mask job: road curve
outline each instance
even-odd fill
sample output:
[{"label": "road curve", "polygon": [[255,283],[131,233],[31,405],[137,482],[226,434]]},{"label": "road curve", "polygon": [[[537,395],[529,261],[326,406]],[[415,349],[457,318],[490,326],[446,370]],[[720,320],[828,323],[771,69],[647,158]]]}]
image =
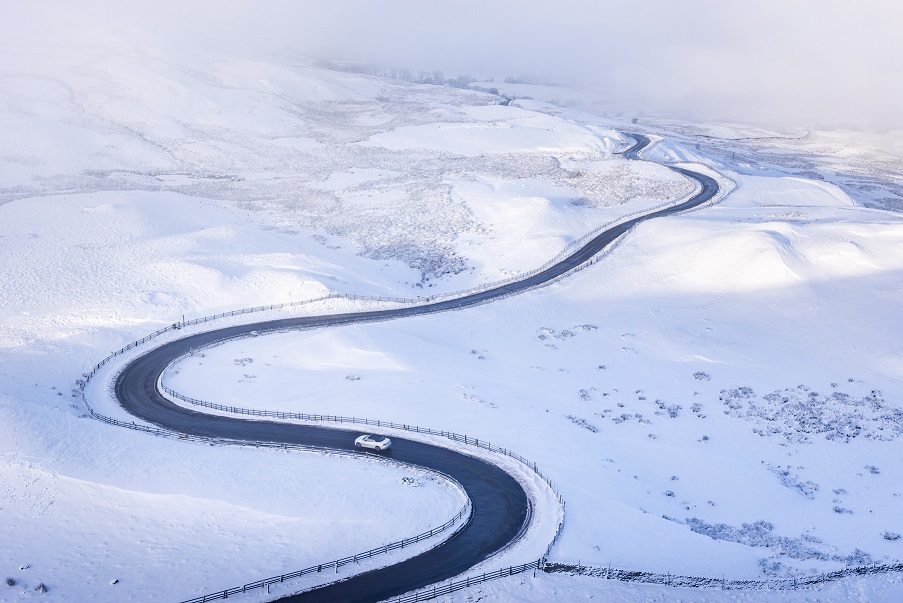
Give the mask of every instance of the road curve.
[{"label": "road curve", "polygon": [[[719,190],[714,178],[686,169],[670,166],[674,170],[698,182],[702,190],[685,202],[626,221],[599,234],[557,263],[522,280],[457,298],[397,309],[281,319],[229,327],[192,335],[164,344],[129,362],[115,380],[114,391],[121,406],[132,415],[171,430],[198,436],[304,445],[352,451],[354,435],[347,430],[209,415],[172,404],[157,389],[158,379],[170,361],[189,351],[256,331],[260,333],[351,324],[423,315],[468,307],[532,288],[557,278],[586,262],[641,221],[677,213],[700,205],[712,199]],[[530,516],[530,501],[518,481],[495,465],[453,450],[393,436],[393,459],[450,475],[462,485],[474,502],[471,522],[453,538],[436,548],[394,565],[355,576],[344,581],[305,593],[284,598],[279,601],[379,601],[459,575],[517,539],[525,528]],[[631,135],[638,142],[623,155],[632,160],[651,141],[643,135]]]}]

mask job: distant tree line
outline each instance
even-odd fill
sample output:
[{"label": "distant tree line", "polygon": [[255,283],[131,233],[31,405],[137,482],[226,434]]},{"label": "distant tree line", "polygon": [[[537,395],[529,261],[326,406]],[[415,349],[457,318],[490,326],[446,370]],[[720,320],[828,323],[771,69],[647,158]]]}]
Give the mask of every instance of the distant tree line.
[{"label": "distant tree line", "polygon": [[[332,70],[381,77],[419,84],[443,85],[458,88],[468,88],[500,96],[499,90],[495,87],[472,86],[471,84],[477,80],[469,75],[460,75],[453,77],[446,77],[442,70],[426,71],[412,70],[407,68],[379,66],[370,64],[340,63],[324,60],[318,62],[318,66],[324,68]],[[505,77],[504,82],[510,84],[539,83],[524,77]],[[488,82],[494,82],[494,78],[489,78]]]},{"label": "distant tree line", "polygon": [[417,71],[406,68],[392,67],[387,67],[369,64],[339,63],[328,61],[319,61],[318,66],[331,70],[368,75],[414,83],[423,84],[444,85],[461,88],[466,88],[471,83],[477,80],[467,74],[455,77],[446,77],[441,70],[430,71]]}]

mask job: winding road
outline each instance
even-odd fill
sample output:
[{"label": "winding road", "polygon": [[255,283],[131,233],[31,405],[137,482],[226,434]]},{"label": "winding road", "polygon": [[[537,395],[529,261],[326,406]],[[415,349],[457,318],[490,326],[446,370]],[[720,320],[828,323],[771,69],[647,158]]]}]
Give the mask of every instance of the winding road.
[{"label": "winding road", "polygon": [[[702,190],[685,202],[626,221],[600,233],[559,262],[522,280],[457,298],[397,309],[282,319],[229,327],[193,335],[162,345],[129,362],[115,381],[114,393],[122,407],[136,417],[171,430],[191,435],[257,442],[272,442],[352,451],[355,431],[204,414],[169,402],[158,390],[158,379],[170,362],[189,351],[241,336],[296,329],[307,329],[395,319],[465,308],[510,295],[550,282],[586,262],[640,222],[677,213],[700,205],[712,199],[719,192],[717,182],[711,177],[683,168],[667,166],[699,183]],[[530,499],[517,480],[495,465],[453,450],[393,436],[392,459],[446,474],[458,480],[474,502],[472,520],[458,534],[438,547],[397,564],[358,575],[341,582],[285,598],[279,601],[378,601],[451,578],[462,573],[515,541],[526,528],[531,516]],[[639,159],[638,153],[650,143],[648,137],[633,134],[636,144],[623,153],[628,159]]]}]

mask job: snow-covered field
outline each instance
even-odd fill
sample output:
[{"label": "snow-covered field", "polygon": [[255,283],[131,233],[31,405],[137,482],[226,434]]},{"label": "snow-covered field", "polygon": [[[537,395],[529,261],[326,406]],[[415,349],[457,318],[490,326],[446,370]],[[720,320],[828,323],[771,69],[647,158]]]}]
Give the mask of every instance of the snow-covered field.
[{"label": "snow-covered field", "polygon": [[[47,600],[179,600],[364,550],[442,523],[459,510],[463,497],[450,485],[397,466],[346,457],[216,446],[158,438],[93,422],[71,389],[82,373],[114,349],[172,322],[230,309],[313,298],[329,292],[410,297],[464,289],[534,268],[585,233],[615,217],[688,194],[691,183],[659,165],[621,159],[629,127],[665,138],[645,154],[658,161],[699,162],[734,182],[737,190],[716,207],[640,225],[601,262],[543,289],[465,311],[393,322],[241,340],[184,360],[166,375],[168,385],[189,396],[248,407],[363,416],[466,432],[534,458],[567,499],[567,524],[551,560],[677,574],[745,578],[790,576],[903,559],[903,346],[903,227],[899,138],[813,132],[803,138],[767,138],[746,128],[603,116],[546,102],[539,89],[505,107],[491,94],[324,71],[298,59],[175,58],[122,43],[72,49],[4,47],[0,62],[0,451],[0,571],[17,582],[0,588],[0,600],[30,600],[44,582]],[[607,600],[900,600],[903,590],[899,575],[850,580],[799,593],[673,590],[556,574],[504,580],[452,596],[524,601],[597,597]],[[371,504],[359,505],[359,491],[379,494]]]},{"label": "snow-covered field", "polygon": [[865,320],[885,313],[900,285],[899,259],[903,253],[903,220],[896,216],[856,207],[836,189],[798,182],[783,185],[801,188],[789,212],[784,189],[741,177],[738,191],[718,207],[640,226],[607,260],[542,290],[465,311],[398,322],[256,338],[210,349],[175,366],[166,383],[183,394],[225,404],[279,410],[385,418],[477,434],[535,459],[555,477],[568,502],[567,528],[552,557],[592,564],[696,575],[773,576],[897,558],[899,544],[884,535],[899,533],[900,466],[896,459],[903,430],[903,408],[895,403],[900,387],[899,319]]}]

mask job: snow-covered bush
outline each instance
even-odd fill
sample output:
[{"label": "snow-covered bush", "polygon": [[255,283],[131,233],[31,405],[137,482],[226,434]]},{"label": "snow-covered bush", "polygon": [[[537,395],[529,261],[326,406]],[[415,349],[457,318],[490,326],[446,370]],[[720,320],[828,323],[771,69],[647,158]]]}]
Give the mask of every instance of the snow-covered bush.
[{"label": "snow-covered bush", "polygon": [[567,415],[567,417],[570,421],[576,425],[580,426],[594,433],[599,432],[598,428],[593,425],[585,420],[581,418],[570,415]]},{"label": "snow-covered bush", "polygon": [[837,505],[833,506],[833,511],[838,514],[851,514],[854,512],[853,511],[847,508]]},{"label": "snow-covered bush", "polygon": [[611,418],[615,424],[620,424],[625,422],[634,420],[639,423],[644,424],[651,424],[651,422],[643,417],[643,415],[639,413],[634,413],[633,415],[625,413],[622,414]]},{"label": "snow-covered bush", "polygon": [[763,558],[759,560],[758,564],[763,574],[769,577],[777,577],[785,574],[786,570],[782,563],[773,559],[767,558]]},{"label": "snow-covered bush", "polygon": [[784,467],[768,464],[767,468],[777,476],[782,485],[801,494],[807,498],[814,499],[814,495],[819,489],[819,485],[811,481],[801,479],[797,474],[793,473],[790,466]]},{"label": "snow-covered bush", "polygon": [[541,327],[537,336],[538,340],[547,340],[549,339],[562,340],[575,337],[576,333],[568,329],[564,329],[559,331],[546,327]]},{"label": "snow-covered bush", "polygon": [[[847,555],[831,554],[816,547],[827,548],[819,538],[809,535],[804,535],[798,538],[792,538],[773,534],[774,525],[769,522],[761,520],[750,523],[744,523],[739,528],[725,524],[710,524],[698,518],[689,518],[682,522],[671,518],[678,523],[684,523],[694,532],[719,540],[757,547],[765,547],[771,550],[774,557],[786,557],[799,560],[810,560],[831,561],[852,565],[873,563],[870,554],[857,548],[851,553]],[[774,569],[774,565],[769,562],[768,567]]]},{"label": "snow-covered bush", "polygon": [[810,443],[812,436],[819,435],[830,441],[847,443],[858,437],[884,441],[892,440],[903,434],[903,408],[892,406],[884,400],[880,391],[873,390],[864,397],[856,398],[840,391],[824,396],[802,385],[792,389],[777,390],[759,398],[751,388],[744,386],[722,390],[719,397],[725,407],[725,414],[759,424],[753,431],[762,436],[776,435],[794,443]]}]

